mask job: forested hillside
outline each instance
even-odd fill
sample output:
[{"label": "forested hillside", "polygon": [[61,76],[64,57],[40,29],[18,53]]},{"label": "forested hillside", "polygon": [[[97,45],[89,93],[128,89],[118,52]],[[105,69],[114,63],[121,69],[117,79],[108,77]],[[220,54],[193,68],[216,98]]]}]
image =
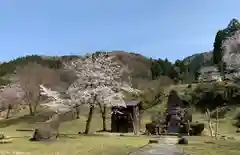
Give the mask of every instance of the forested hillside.
[{"label": "forested hillside", "polygon": [[[194,74],[194,71],[199,69],[193,66],[192,69],[186,69],[195,64],[193,63],[185,65],[183,61],[177,60],[174,64],[166,59],[160,59],[156,60],[134,53],[130,53],[123,51],[111,51],[112,54],[116,55],[117,59],[127,66],[131,73],[133,81],[133,84],[137,86],[139,82],[145,82],[157,79],[161,76],[166,76],[176,81],[177,83],[180,79],[184,82],[188,81],[184,77],[189,76],[185,72],[191,70]],[[60,69],[63,67],[63,63],[71,60],[79,56],[70,56],[54,57],[50,57],[35,55],[21,57],[11,61],[2,63],[0,66],[0,84],[8,84],[8,77],[12,75],[17,68],[35,62],[42,65],[42,66],[47,67],[53,69]]]}]

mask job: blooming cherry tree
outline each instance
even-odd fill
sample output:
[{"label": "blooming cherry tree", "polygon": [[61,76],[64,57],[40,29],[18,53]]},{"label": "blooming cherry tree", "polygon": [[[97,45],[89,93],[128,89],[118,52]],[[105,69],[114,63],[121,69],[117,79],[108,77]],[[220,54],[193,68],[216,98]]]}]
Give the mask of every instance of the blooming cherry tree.
[{"label": "blooming cherry tree", "polygon": [[[128,74],[123,74],[128,72],[127,68],[123,65],[122,65],[116,60],[114,55],[106,53],[96,53],[94,54],[88,55],[82,58],[76,59],[66,64],[65,65],[66,69],[74,71],[78,78],[71,84],[66,93],[70,96],[70,100],[66,101],[66,100],[58,103],[60,104],[65,103],[63,104],[68,105],[71,107],[78,107],[81,105],[86,104],[90,106],[89,114],[86,126],[85,133],[88,133],[90,125],[95,106],[99,106],[101,110],[103,121],[103,128],[105,131],[106,107],[117,106],[126,106],[124,100],[124,93],[139,93],[140,91],[132,88],[130,83],[128,81],[124,80],[123,76]],[[55,104],[49,104],[50,107],[54,105]]]},{"label": "blooming cherry tree", "polygon": [[105,121],[106,117],[106,106],[126,106],[124,100],[124,92],[131,93],[137,93],[138,90],[133,89],[129,83],[123,80],[123,75],[128,71],[126,67],[122,65],[116,60],[114,56],[106,53],[96,53],[87,56],[81,59],[76,60],[65,66],[70,70],[74,70],[78,78],[73,84],[69,87],[68,92],[72,101],[78,102],[80,104],[89,104],[90,108],[89,115],[86,127],[85,133],[88,133],[95,105],[99,106],[102,114],[103,122],[103,130],[106,130],[106,125]]},{"label": "blooming cherry tree", "polygon": [[132,89],[130,85],[124,81],[122,76],[124,72],[127,72],[127,68],[112,60],[116,57],[103,53],[101,53],[98,55],[93,54],[82,59],[79,59],[70,63],[70,64],[66,66],[69,69],[74,70],[78,78],[68,89],[68,93],[71,97],[72,100],[82,101],[86,101],[88,102],[81,102],[83,103],[96,104],[89,101],[92,100],[95,95],[97,100],[101,100],[102,104],[106,104],[108,106],[125,106],[123,99],[122,101],[123,95],[122,91],[131,92],[138,92],[134,89]]}]

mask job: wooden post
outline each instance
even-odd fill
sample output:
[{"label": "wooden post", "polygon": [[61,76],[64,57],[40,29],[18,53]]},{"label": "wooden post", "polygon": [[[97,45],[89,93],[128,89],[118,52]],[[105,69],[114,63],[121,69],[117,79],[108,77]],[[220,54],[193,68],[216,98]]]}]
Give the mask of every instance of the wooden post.
[{"label": "wooden post", "polygon": [[188,136],[190,136],[190,122],[191,121],[187,120],[188,130]]},{"label": "wooden post", "polygon": [[133,108],[133,119],[134,133],[135,135],[139,135],[139,111],[138,106],[134,107]]},{"label": "wooden post", "polygon": [[216,121],[215,134],[215,138],[218,138],[219,126],[219,121],[218,123],[219,119],[218,121],[219,110],[220,109],[216,108]]},{"label": "wooden post", "polygon": [[134,134],[136,135],[136,128],[135,124],[134,119],[131,113],[130,112],[130,117],[132,121],[133,129]]},{"label": "wooden post", "polygon": [[213,132],[211,118],[210,112],[207,108],[206,115],[208,119],[209,128],[212,139],[213,137]]}]

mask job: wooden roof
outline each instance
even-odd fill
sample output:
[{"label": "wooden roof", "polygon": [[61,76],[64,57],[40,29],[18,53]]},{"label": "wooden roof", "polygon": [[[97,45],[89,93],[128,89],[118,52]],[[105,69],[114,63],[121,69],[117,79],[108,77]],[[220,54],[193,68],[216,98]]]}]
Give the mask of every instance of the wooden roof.
[{"label": "wooden roof", "polygon": [[[127,107],[134,106],[138,106],[136,105],[140,104],[140,101],[130,100],[125,100],[125,103]],[[112,107],[116,107],[118,106],[114,106]]]},{"label": "wooden roof", "polygon": [[141,102],[139,101],[133,101],[135,100],[130,101],[132,100],[128,101],[126,100],[125,102],[126,106],[135,106],[139,104]]}]

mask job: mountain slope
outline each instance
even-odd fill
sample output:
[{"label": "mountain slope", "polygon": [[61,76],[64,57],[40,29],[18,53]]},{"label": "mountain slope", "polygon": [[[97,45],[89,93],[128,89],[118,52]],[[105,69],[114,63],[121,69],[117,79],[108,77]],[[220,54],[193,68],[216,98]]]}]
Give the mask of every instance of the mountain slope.
[{"label": "mountain slope", "polygon": [[238,76],[240,77],[239,73],[240,63],[240,22],[236,19],[232,19],[229,23],[226,28],[217,31],[213,45],[214,45],[213,51],[206,52],[192,55],[182,60],[184,64],[187,64],[192,67],[190,67],[190,71],[194,72],[201,68],[199,67],[206,66],[218,65],[221,63],[219,62],[224,62],[226,72],[234,72],[234,76]]},{"label": "mountain slope", "polygon": [[[32,56],[27,56],[18,58],[14,60],[8,61],[10,62],[5,62],[0,65],[0,85],[2,84],[6,84],[10,81],[6,81],[14,72],[16,68],[35,62],[44,66],[47,67],[57,70],[61,70],[64,62],[67,62],[80,57],[80,56],[73,55],[75,56],[70,56],[52,57],[48,56],[30,55]],[[150,59],[143,56],[139,54],[130,53],[122,51],[114,51],[110,54],[116,55],[117,59],[123,63],[123,64],[127,65],[130,71],[134,82],[139,83],[135,81],[142,80],[147,81],[151,80],[151,63]]]}]

